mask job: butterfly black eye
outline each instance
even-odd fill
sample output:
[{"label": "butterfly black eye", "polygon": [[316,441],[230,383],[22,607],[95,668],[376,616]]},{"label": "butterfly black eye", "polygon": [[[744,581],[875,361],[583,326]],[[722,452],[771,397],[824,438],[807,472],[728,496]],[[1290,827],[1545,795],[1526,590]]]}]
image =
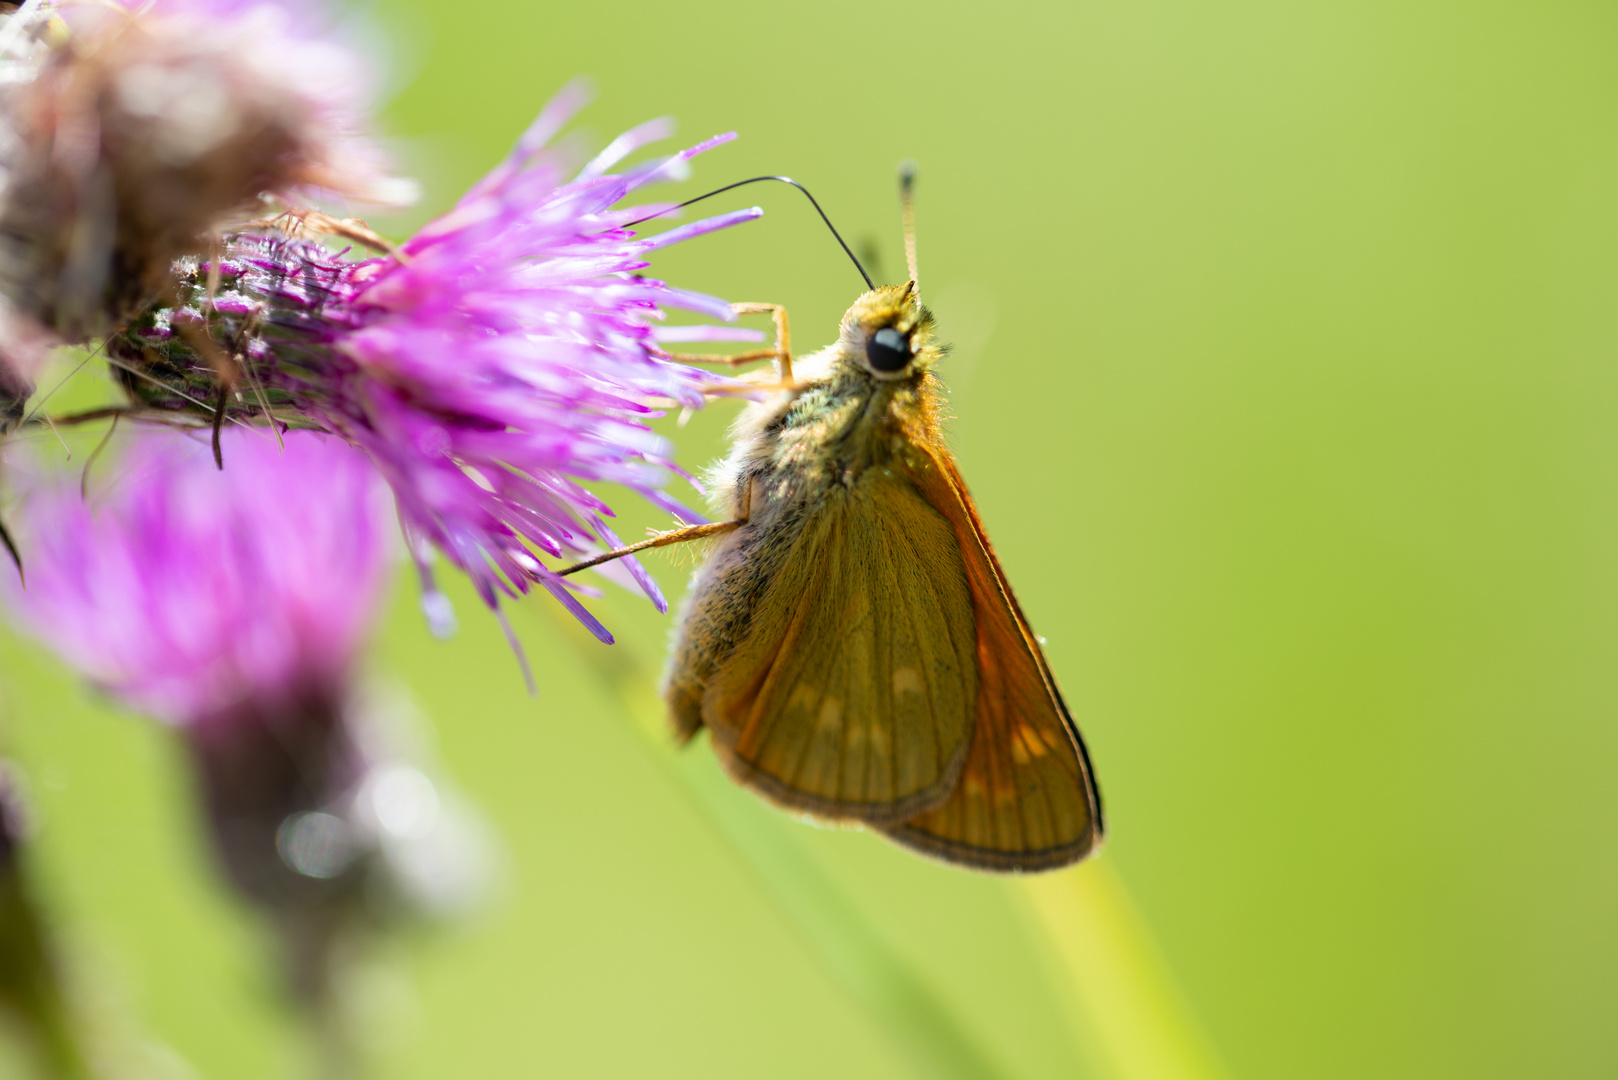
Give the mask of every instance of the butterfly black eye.
[{"label": "butterfly black eye", "polygon": [[868,361],[873,370],[884,372],[892,372],[900,370],[910,362],[911,354],[908,339],[892,327],[884,327],[873,334],[867,341],[866,349]]}]

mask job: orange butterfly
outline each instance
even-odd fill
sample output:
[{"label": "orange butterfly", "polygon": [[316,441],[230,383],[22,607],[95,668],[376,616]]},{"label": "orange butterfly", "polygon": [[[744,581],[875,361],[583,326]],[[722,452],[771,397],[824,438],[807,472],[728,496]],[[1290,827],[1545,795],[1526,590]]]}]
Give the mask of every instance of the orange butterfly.
[{"label": "orange butterfly", "polygon": [[1007,581],[941,431],[942,387],[933,370],[943,354],[914,280],[914,246],[907,228],[912,277],[908,285],[871,288],[848,309],[836,343],[794,364],[788,347],[785,313],[774,305],[738,305],[738,312],[770,310],[776,317],[776,349],[779,372],[779,389],[744,412],[734,430],[735,447],[713,482],[728,521],[672,531],[579,565],[568,572],[637,550],[713,535],[723,536],[692,581],[664,682],[671,718],[682,742],[705,726],[729,775],[783,807],[820,818],[875,827],[897,842],[949,862],[996,871],[1037,871],[1071,864],[1095,850],[1104,832],[1101,801],[1085,746]]}]

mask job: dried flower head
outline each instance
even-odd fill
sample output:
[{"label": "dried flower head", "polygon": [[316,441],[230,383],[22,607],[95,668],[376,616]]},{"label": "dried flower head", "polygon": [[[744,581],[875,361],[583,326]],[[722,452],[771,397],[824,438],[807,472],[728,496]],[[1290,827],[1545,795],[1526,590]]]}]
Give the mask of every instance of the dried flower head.
[{"label": "dried flower head", "polygon": [[[550,591],[605,641],[612,638],[537,554],[561,557],[617,542],[606,521],[612,511],[585,483],[616,482],[671,512],[690,514],[663,493],[673,451],[646,423],[670,405],[695,408],[732,382],[672,361],[657,345],[657,324],[671,307],[731,321],[729,304],[642,276],[655,249],[759,216],[757,208],[699,221],[642,239],[624,227],[638,212],[614,207],[647,182],[671,175],[726,135],[618,175],[606,169],[668,128],[656,121],[624,135],[570,179],[546,146],[581,102],[572,89],[549,105],[509,157],[448,212],[400,246],[396,255],[355,261],[280,232],[231,234],[218,263],[187,262],[179,268],[180,304],[152,308],[108,343],[130,393],[145,406],[247,417],[265,414],[335,432],[366,451],[391,486],[425,580],[430,615],[442,607],[426,569],[430,545],[470,575],[485,603],[498,610],[498,596],[523,594],[535,583]],[[659,606],[663,599],[643,569],[628,569]]]},{"label": "dried flower head", "polygon": [[37,361],[43,330],[70,344],[100,336],[167,292],[170,262],[185,253],[207,251],[209,231],[255,212],[264,193],[300,200],[320,191],[366,201],[397,201],[409,191],[381,172],[379,155],[363,140],[365,79],[360,59],[324,36],[318,13],[295,0],[108,0],[81,4],[29,3],[0,25],[0,357],[27,378]]}]

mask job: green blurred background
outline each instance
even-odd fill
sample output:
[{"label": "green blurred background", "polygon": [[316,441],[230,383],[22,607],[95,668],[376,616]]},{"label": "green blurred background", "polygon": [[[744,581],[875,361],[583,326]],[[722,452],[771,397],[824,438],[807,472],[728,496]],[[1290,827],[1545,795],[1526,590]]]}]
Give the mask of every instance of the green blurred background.
[{"label": "green blurred background", "polygon": [[[503,154],[546,97],[575,73],[594,76],[600,97],[583,121],[601,140],[653,114],[678,115],[686,141],[736,128],[742,140],[701,159],[687,193],[766,171],[806,181],[857,246],[876,246],[886,278],[902,274],[893,166],[917,158],[922,289],[952,339],[953,441],[991,532],[1094,752],[1113,824],[1107,851],[1230,1073],[1241,1078],[1610,1076],[1618,1072],[1618,801],[1618,426],[1618,8],[1596,4],[1175,2],[963,5],[535,4],[378,0],[372,18],[395,39],[398,88],[385,115],[437,211]],[[403,682],[430,719],[444,768],[494,822],[507,862],[496,896],[471,923],[389,949],[366,979],[382,1076],[886,1077],[924,1074],[863,1002],[857,985],[714,821],[715,805],[807,859],[925,985],[1000,1077],[1098,1076],[1093,1048],[1016,884],[935,866],[864,834],[809,830],[725,785],[704,746],[678,754],[645,734],[541,599],[514,609],[541,687],[529,700],[498,630],[457,582],[460,636],[432,641],[403,576],[372,664],[377,679]],[[163,733],[98,705],[38,649],[8,639],[0,656],[8,737],[36,789],[43,877],[100,1015],[160,1042],[174,1075],[280,1079],[297,1065],[251,923],[217,891],[198,850],[179,754]],[[788,303],[799,349],[826,343],[860,282],[807,207],[786,189],[751,188],[722,208],[763,203],[764,220],[669,252],[658,273],[732,299]],[[655,669],[670,621],[616,590],[595,606],[621,636],[619,661]],[[717,406],[677,436],[689,465],[718,456],[734,406]],[[676,594],[690,558],[647,560]],[[625,536],[662,521],[627,506]]]}]

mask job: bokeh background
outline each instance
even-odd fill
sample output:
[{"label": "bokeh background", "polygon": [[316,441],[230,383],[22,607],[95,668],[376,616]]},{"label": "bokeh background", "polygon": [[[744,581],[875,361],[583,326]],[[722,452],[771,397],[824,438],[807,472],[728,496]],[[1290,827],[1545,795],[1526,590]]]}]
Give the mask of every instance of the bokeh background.
[{"label": "bokeh background", "polygon": [[[551,4],[377,0],[367,17],[392,40],[394,89],[385,118],[436,212],[501,156],[545,99],[576,73],[595,77],[600,97],[583,121],[602,140],[654,114],[678,115],[687,141],[736,128],[742,140],[700,160],[687,193],[766,171],[799,177],[889,280],[902,275],[894,164],[917,158],[922,289],[952,339],[953,442],[991,533],[1094,751],[1113,824],[1106,853],[1232,1077],[1609,1077],[1618,1071],[1618,798],[1618,63],[1618,8],[1594,3],[1077,3]],[[1042,934],[1016,884],[933,865],[864,834],[807,829],[726,785],[704,746],[678,753],[640,730],[623,684],[655,673],[670,620],[617,591],[596,605],[622,639],[607,667],[538,599],[513,610],[540,684],[530,699],[498,629],[456,582],[460,635],[433,641],[403,573],[371,670],[415,700],[445,770],[493,822],[506,867],[490,902],[469,923],[392,946],[364,974],[381,1076],[888,1077],[925,1074],[860,995],[863,966],[813,934],[721,817],[813,865],[881,954],[913,970],[995,1076],[1030,1078],[1103,1075]],[[298,1059],[251,921],[213,887],[174,743],[96,702],[39,649],[8,637],[0,649],[6,738],[33,782],[42,875],[98,1014],[144,1041],[159,1072],[249,1080],[290,1076]],[[788,303],[799,349],[827,342],[860,282],[798,195],[761,186],[724,206],[765,205],[764,220],[669,252],[658,273],[733,299]],[[677,434],[685,462],[718,456],[734,406],[720,405]],[[690,556],[646,560],[677,594]],[[627,506],[625,535],[665,523]]]}]

